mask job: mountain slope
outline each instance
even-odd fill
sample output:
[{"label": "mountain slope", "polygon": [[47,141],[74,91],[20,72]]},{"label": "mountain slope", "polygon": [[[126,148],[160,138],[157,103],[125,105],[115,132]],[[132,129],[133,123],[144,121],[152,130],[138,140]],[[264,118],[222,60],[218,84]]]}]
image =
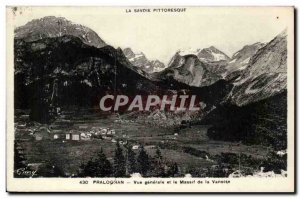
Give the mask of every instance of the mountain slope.
[{"label": "mountain slope", "polygon": [[43,122],[49,122],[51,118],[51,113],[58,107],[68,108],[73,106],[99,109],[98,108],[99,99],[108,93],[116,93],[130,95],[143,94],[147,95],[157,91],[156,87],[152,82],[136,72],[126,58],[121,49],[115,49],[109,45],[102,48],[97,48],[84,44],[79,38],[71,36],[63,36],[54,38],[46,38],[36,41],[29,42],[22,39],[15,39],[15,108],[31,109],[31,119]]},{"label": "mountain slope", "polygon": [[280,93],[286,89],[287,83],[287,38],[286,31],[284,31],[263,47],[259,49],[255,55],[250,59],[249,66],[245,69],[241,75],[234,83],[234,87],[230,95],[231,101],[236,104],[240,106],[253,102],[261,100],[275,95]]},{"label": "mountain slope", "polygon": [[201,124],[213,124],[208,132],[208,136],[213,139],[231,141],[242,141],[249,144],[261,144],[271,146],[278,150],[286,149],[287,143],[287,73],[287,37],[286,32],[284,31],[263,47],[259,49],[251,59],[247,67],[242,72],[239,77],[234,81],[232,89],[224,101],[218,104],[215,109],[208,114],[205,118],[200,121]]},{"label": "mountain slope", "polygon": [[43,38],[47,38],[60,37],[65,35],[69,35],[77,37],[81,39],[85,44],[99,48],[106,46],[106,44],[94,31],[87,27],[77,24],[71,22],[62,17],[47,16],[43,18],[30,21],[26,25],[19,27],[15,29],[15,39],[22,39],[26,41],[35,41]]}]

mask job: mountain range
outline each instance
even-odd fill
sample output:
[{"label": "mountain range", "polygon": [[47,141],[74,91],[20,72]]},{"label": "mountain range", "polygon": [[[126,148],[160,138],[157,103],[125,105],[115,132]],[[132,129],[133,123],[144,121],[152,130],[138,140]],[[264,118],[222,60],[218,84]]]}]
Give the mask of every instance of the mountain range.
[{"label": "mountain range", "polygon": [[107,45],[95,32],[88,28],[71,22],[61,17],[46,17],[41,19],[37,19],[15,29],[14,51],[15,83],[15,108],[30,109],[30,119],[46,123],[54,120],[57,112],[55,109],[90,108],[97,112],[99,99],[108,93],[125,94],[130,96],[154,94],[158,95],[169,94],[193,94],[200,97],[201,109],[197,115],[193,117],[193,123],[213,125],[207,134],[213,139],[236,141],[244,141],[257,144],[263,142],[278,148],[286,148],[286,138],[287,78],[286,74],[287,66],[287,36],[285,30],[268,43],[256,43],[244,47],[234,54],[232,58],[216,48],[212,47],[190,51],[177,51],[166,68],[160,61],[149,61],[143,53],[134,53],[130,48],[122,49]]}]

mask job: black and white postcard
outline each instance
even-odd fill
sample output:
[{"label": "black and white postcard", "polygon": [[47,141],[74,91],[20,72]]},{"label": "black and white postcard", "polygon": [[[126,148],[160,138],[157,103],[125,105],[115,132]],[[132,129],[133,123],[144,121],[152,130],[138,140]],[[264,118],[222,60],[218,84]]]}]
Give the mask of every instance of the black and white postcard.
[{"label": "black and white postcard", "polygon": [[294,7],[161,7],[17,7],[9,6],[6,11],[7,25],[7,191],[12,192],[294,192],[295,175],[294,140]]}]

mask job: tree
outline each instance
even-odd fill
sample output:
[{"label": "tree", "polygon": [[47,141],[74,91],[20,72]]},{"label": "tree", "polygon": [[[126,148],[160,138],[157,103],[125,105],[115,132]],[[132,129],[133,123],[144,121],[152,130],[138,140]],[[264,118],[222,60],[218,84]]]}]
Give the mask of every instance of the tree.
[{"label": "tree", "polygon": [[161,152],[159,148],[157,148],[155,153],[154,160],[154,173],[156,177],[164,177],[165,175],[164,167],[162,162],[163,160],[163,158]]},{"label": "tree", "polygon": [[136,164],[135,154],[133,150],[132,149],[131,145],[127,146],[127,170],[128,174],[131,174],[136,172],[137,171]]},{"label": "tree", "polygon": [[173,177],[177,175],[179,171],[177,163],[175,163],[171,164],[171,165],[168,171],[167,170],[167,175],[171,177]]},{"label": "tree", "polygon": [[157,162],[161,163],[162,161],[162,155],[160,149],[157,147],[155,154],[155,158]]},{"label": "tree", "polygon": [[27,169],[26,160],[26,159],[23,153],[24,151],[24,149],[20,146],[19,142],[15,141],[14,144],[14,176],[17,177],[22,177],[22,176],[17,174],[17,170],[20,169]]},{"label": "tree", "polygon": [[117,142],[117,148],[115,149],[114,164],[114,168],[113,173],[115,177],[125,177],[126,173],[126,164],[125,157],[124,157],[122,148],[120,146],[119,142]]},{"label": "tree", "polygon": [[139,172],[140,173],[144,176],[148,174],[147,173],[150,168],[149,157],[145,150],[143,146],[141,146],[137,160],[137,168]]},{"label": "tree", "polygon": [[14,147],[14,168],[15,170],[21,168],[25,168],[26,166],[25,161],[26,163],[26,159],[23,153],[23,150],[19,143],[16,141],[15,140]]},{"label": "tree", "polygon": [[100,151],[100,152],[97,153],[96,157],[90,159],[87,163],[88,164],[83,165],[82,170],[83,173],[82,174],[83,176],[98,177],[108,177],[112,175],[112,168],[111,164],[107,159],[104,153],[102,147]]}]

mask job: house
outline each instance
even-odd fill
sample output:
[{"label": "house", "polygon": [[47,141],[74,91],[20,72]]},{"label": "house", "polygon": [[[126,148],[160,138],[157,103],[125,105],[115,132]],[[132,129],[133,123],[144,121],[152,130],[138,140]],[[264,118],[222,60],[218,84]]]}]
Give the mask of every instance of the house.
[{"label": "house", "polygon": [[104,128],[100,130],[101,134],[102,135],[106,135],[106,134],[108,130],[105,128]]},{"label": "house", "polygon": [[78,133],[74,134],[76,133],[72,134],[71,138],[72,136],[72,140],[79,141],[80,139],[80,134]]},{"label": "house", "polygon": [[126,145],[127,143],[127,141],[119,141],[119,144],[122,145]]},{"label": "house", "polygon": [[80,138],[81,133],[77,131],[72,130],[70,131],[66,134],[66,140],[71,140],[78,141],[82,138]]},{"label": "house", "polygon": [[54,134],[53,137],[53,139],[59,139],[59,134]]},{"label": "house", "polygon": [[103,136],[101,137],[105,140],[111,140],[112,138],[107,136]]},{"label": "house", "polygon": [[61,130],[52,130],[52,137],[54,140],[63,139],[64,139],[65,133]]},{"label": "house", "polygon": [[70,140],[71,138],[71,134],[67,133],[66,136],[66,140]]},{"label": "house", "polygon": [[140,146],[138,145],[133,145],[132,148],[132,150],[135,150],[139,149]]},{"label": "house", "polygon": [[110,134],[115,135],[115,131],[116,130],[112,129],[108,131]]},{"label": "house", "polygon": [[92,127],[92,131],[94,131],[94,133],[100,133],[102,129],[101,127]]},{"label": "house", "polygon": [[91,138],[91,134],[81,133],[80,135],[80,139],[83,140],[90,140]]},{"label": "house", "polygon": [[243,176],[240,170],[237,170],[235,171],[228,176],[230,178],[239,178]]}]

